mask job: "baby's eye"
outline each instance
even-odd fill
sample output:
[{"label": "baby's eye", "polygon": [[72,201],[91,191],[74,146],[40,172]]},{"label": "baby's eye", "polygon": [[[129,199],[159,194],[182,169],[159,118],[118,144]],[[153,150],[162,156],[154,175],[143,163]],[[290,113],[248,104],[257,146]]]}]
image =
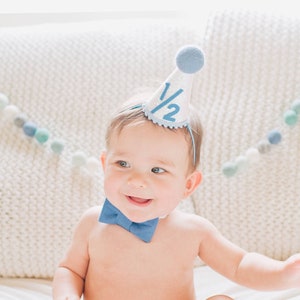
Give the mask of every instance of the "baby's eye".
[{"label": "baby's eye", "polygon": [[150,170],[154,173],[163,173],[167,171],[162,168],[156,167],[155,167]]},{"label": "baby's eye", "polygon": [[123,168],[127,168],[130,167],[129,163],[125,161],[119,160],[121,161],[117,161],[117,165],[118,165]]}]

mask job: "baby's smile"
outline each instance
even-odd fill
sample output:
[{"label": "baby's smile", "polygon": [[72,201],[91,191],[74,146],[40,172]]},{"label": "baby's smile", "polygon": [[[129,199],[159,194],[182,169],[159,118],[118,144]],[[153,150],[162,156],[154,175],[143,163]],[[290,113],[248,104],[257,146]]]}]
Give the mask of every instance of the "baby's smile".
[{"label": "baby's smile", "polygon": [[126,197],[130,203],[135,204],[133,205],[144,207],[144,206],[148,206],[152,201],[152,199],[143,198],[132,196],[127,195]]}]

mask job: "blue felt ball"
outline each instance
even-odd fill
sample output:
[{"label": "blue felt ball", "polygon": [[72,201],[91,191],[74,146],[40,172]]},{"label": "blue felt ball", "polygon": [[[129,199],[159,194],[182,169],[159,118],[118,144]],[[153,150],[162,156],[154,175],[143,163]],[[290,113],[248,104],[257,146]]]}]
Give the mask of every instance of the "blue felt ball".
[{"label": "blue felt ball", "polygon": [[203,67],[204,63],[204,57],[203,53],[198,47],[194,46],[187,46],[183,48],[177,53],[176,60],[176,64],[179,70],[181,70],[183,73],[192,74],[198,71]]},{"label": "blue felt ball", "polygon": [[37,130],[37,125],[35,123],[28,121],[29,122],[25,122],[23,126],[23,130],[25,134],[26,135],[30,137],[33,137],[35,134]]},{"label": "blue felt ball", "polygon": [[269,132],[267,136],[268,140],[270,144],[277,144],[281,142],[282,137],[281,133],[277,130],[273,130]]}]

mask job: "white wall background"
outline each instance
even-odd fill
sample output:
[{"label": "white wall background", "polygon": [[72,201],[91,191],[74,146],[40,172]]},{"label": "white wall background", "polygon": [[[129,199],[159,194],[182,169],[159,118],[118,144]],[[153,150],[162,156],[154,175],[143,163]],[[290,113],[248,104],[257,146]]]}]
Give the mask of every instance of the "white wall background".
[{"label": "white wall background", "polygon": [[292,15],[298,14],[297,1],[291,0],[198,0],[152,0],[148,1],[142,0],[0,0],[0,26],[18,26],[54,22],[71,22],[95,20],[105,18],[133,18],[137,17],[148,18],[163,18],[186,17],[198,19],[206,18],[210,11],[227,8],[231,9],[242,8],[269,11]]}]

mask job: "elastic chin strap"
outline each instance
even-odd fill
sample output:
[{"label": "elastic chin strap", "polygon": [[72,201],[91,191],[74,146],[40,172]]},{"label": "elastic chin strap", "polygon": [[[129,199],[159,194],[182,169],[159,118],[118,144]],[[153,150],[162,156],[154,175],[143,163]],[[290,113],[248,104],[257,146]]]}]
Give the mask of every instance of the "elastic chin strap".
[{"label": "elastic chin strap", "polygon": [[194,136],[191,128],[189,124],[186,126],[190,135],[192,143],[193,153],[193,163],[195,167],[196,164],[196,149],[195,145]]}]

